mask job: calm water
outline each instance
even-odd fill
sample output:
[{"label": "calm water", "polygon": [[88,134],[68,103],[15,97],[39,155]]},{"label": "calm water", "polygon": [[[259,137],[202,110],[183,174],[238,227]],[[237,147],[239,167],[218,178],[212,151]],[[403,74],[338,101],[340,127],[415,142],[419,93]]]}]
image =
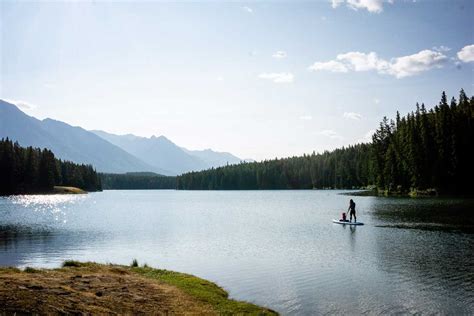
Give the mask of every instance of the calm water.
[{"label": "calm water", "polygon": [[320,314],[341,313],[360,314],[413,313],[474,314],[474,204],[472,200],[353,197],[357,205],[358,217],[366,226],[348,227],[331,223],[347,207],[350,196],[340,195],[340,191],[314,191],[108,191],[80,196],[28,196],[0,199],[0,265],[58,267],[65,259],[71,259],[128,264],[135,258],[152,266],[190,273],[216,282],[230,292],[231,297],[267,306],[285,314]]}]

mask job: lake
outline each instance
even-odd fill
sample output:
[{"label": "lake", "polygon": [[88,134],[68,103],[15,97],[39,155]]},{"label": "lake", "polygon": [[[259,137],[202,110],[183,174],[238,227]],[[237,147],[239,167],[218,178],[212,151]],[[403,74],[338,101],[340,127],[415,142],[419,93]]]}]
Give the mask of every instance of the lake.
[{"label": "lake", "polygon": [[[65,259],[130,264],[135,257],[142,264],[188,273],[216,282],[227,290],[233,298],[266,306],[285,314],[307,315],[340,313],[359,314],[415,313],[474,314],[474,200],[421,198],[389,198],[341,195],[342,191],[309,190],[304,191],[107,191],[82,195],[23,196],[0,198],[0,265],[47,267],[58,267]],[[358,218],[365,226],[351,227],[331,223],[348,207],[349,198],[355,199]]]}]

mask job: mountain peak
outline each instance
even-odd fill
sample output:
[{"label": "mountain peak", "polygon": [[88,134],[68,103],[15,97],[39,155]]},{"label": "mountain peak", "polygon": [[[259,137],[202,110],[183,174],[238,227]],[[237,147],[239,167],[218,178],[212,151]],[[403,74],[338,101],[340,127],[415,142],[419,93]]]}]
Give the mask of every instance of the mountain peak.
[{"label": "mountain peak", "polygon": [[162,135],[158,136],[152,135],[150,138],[150,140],[162,143],[170,144],[175,145],[171,140],[166,137]]},{"label": "mountain peak", "polygon": [[147,137],[142,137],[136,136],[135,140],[122,135],[116,135],[96,132],[96,134],[102,137],[153,166],[168,170],[176,174],[192,171],[196,171],[225,165],[228,163],[240,163],[240,159],[228,153],[222,153],[216,152],[209,148],[201,151],[191,151],[179,146],[163,135],[158,136],[154,135]]},{"label": "mountain peak", "polygon": [[9,138],[19,142],[23,147],[30,146],[42,148],[47,148],[53,151],[56,157],[77,163],[84,164],[92,164],[99,172],[114,172],[116,173],[132,171],[160,171],[120,148],[105,140],[97,135],[77,126],[72,126],[64,122],[48,118],[43,120],[39,120],[26,114],[10,103],[0,100],[0,138],[9,136]]},{"label": "mountain peak", "polygon": [[163,135],[158,136],[154,135],[153,135],[149,138],[152,139],[161,139],[170,141],[168,138]]}]

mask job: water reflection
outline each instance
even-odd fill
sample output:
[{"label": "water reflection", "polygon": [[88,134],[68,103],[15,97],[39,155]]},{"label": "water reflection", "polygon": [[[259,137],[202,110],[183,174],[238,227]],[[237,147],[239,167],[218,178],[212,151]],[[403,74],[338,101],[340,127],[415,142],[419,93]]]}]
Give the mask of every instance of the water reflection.
[{"label": "water reflection", "polygon": [[435,230],[442,230],[446,231],[455,230],[459,230],[465,232],[474,233],[474,218],[471,211],[474,207],[474,199],[422,198],[418,199],[400,198],[378,198],[373,206],[371,212],[375,219],[380,220],[380,226],[385,227],[414,229]]},{"label": "water reflection", "polygon": [[[459,200],[419,200],[364,197],[355,197],[358,208],[358,217],[365,226],[343,226],[331,222],[345,208],[349,197],[340,195],[335,191],[305,191],[184,192],[180,191],[111,191],[83,196],[33,196],[0,199],[0,265],[58,266],[62,260],[71,259],[128,264],[134,258],[153,266],[191,273],[219,283],[235,298],[269,306],[285,314],[361,314],[465,312],[473,309],[474,259],[474,234],[437,230],[427,231],[419,229],[422,225],[467,227],[462,219],[450,217],[464,217],[470,202]],[[394,229],[395,225],[417,229]]]},{"label": "water reflection", "polygon": [[[385,288],[389,295],[406,302],[399,312],[408,313],[421,309],[427,313],[456,314],[468,314],[472,312],[474,305],[474,242],[472,234],[474,233],[474,221],[471,215],[474,204],[474,200],[454,199],[433,199],[381,198],[376,200],[372,208],[371,213],[379,229],[375,231],[377,264],[381,270],[387,273],[391,281],[396,285],[395,290],[403,285],[404,293],[390,292],[390,288]],[[394,313],[393,309],[386,312]],[[414,300],[415,295],[418,299]]]},{"label": "water reflection", "polygon": [[352,252],[353,251],[355,251],[356,235],[357,227],[355,226],[349,225],[350,235],[349,233],[350,239],[350,243]]},{"label": "water reflection", "polygon": [[[405,294],[397,293],[399,297],[407,298],[407,307],[414,309],[419,307],[420,302],[424,302],[423,310],[428,313],[455,314],[469,314],[474,306],[474,251],[472,235],[468,234],[449,233],[440,231],[404,230],[401,234],[399,230],[380,229],[377,233],[376,243],[377,249],[375,255],[379,258],[375,261],[378,265],[380,270],[385,271],[389,276],[391,281],[399,287],[403,284],[411,284],[410,288],[404,286]],[[410,302],[409,296],[418,296],[418,300]]]}]

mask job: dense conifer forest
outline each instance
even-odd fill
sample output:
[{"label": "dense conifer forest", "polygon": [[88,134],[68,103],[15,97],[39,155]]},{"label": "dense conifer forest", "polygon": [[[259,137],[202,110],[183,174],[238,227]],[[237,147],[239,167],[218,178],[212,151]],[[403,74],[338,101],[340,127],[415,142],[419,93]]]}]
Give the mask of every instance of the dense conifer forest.
[{"label": "dense conifer forest", "polygon": [[78,187],[87,191],[106,189],[170,189],[211,190],[296,189],[348,189],[374,187],[386,193],[428,192],[444,194],[472,194],[474,190],[473,145],[474,123],[474,97],[468,98],[462,89],[457,100],[452,98],[449,103],[444,91],[438,105],[427,111],[424,104],[417,104],[413,111],[402,117],[397,113],[394,119],[383,118],[370,143],[362,143],[320,153],[260,162],[244,163],[184,174],[177,177],[167,177],[152,173],[97,174],[92,166],[57,160],[49,149],[24,148],[8,139],[0,139],[0,195],[51,192],[55,185]]},{"label": "dense conifer forest", "polygon": [[165,176],[153,173],[145,172],[134,172],[132,173],[118,174],[102,173],[100,174],[101,180],[102,185],[104,190],[114,189],[119,190],[129,190],[152,189],[176,189],[176,177],[172,176]]},{"label": "dense conifer forest", "polygon": [[474,193],[473,151],[474,113],[474,97],[468,98],[462,89],[457,101],[453,97],[449,103],[444,92],[438,105],[428,111],[424,104],[417,104],[415,110],[403,117],[398,113],[393,121],[384,117],[372,138],[372,143],[354,145],[328,152],[303,156],[226,166],[199,172],[186,173],[177,178],[177,189],[221,190],[257,189],[319,189],[326,188],[349,189],[366,187],[372,185],[387,193],[403,193],[421,191],[445,194],[470,194]]},{"label": "dense conifer forest", "polygon": [[30,147],[25,148],[8,139],[0,139],[0,195],[39,193],[48,193],[53,191],[54,186],[70,186],[77,187],[86,191],[97,191],[101,190],[101,183],[97,174],[91,165],[76,164],[68,161],[63,161],[55,158],[54,154],[49,150]]}]

